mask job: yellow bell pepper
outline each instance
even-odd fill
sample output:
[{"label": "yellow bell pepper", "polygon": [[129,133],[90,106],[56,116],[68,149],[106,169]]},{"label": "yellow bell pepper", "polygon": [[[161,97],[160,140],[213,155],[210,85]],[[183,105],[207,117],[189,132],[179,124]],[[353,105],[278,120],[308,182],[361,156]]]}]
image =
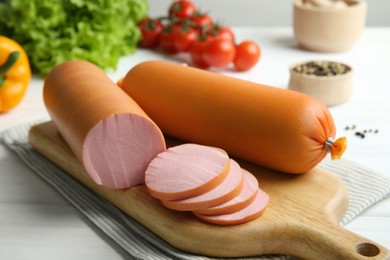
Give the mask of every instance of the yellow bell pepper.
[{"label": "yellow bell pepper", "polygon": [[28,58],[23,48],[15,41],[4,36],[0,36],[0,113],[6,112],[19,104],[24,96],[31,80],[31,71]]}]

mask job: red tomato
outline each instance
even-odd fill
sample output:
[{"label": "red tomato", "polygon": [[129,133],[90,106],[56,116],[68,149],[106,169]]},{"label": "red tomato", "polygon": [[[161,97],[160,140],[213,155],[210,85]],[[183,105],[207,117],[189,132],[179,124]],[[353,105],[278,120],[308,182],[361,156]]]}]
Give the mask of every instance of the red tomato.
[{"label": "red tomato", "polygon": [[216,30],[216,37],[219,38],[225,39],[227,40],[231,40],[233,43],[235,40],[235,36],[232,30],[228,27],[223,26],[221,27],[217,27]]},{"label": "red tomato", "polygon": [[176,30],[172,30],[172,28],[162,32],[160,36],[160,45],[162,49],[168,53],[173,54],[177,53],[178,51],[175,46],[174,43],[174,42],[176,35],[179,32]]},{"label": "red tomato", "polygon": [[208,15],[203,13],[196,13],[196,14],[190,17],[190,21],[195,24],[200,34],[202,31],[202,28],[204,28],[203,30],[207,30],[212,28],[213,26],[213,22],[212,18]]},{"label": "red tomato", "polygon": [[234,60],[234,64],[235,68],[239,71],[245,71],[250,69],[257,63],[260,58],[261,54],[261,50],[260,48],[255,42],[247,40],[239,44],[236,48],[236,56]]},{"label": "red tomato", "polygon": [[168,24],[167,27],[168,30],[176,31],[180,31],[183,30],[184,24],[180,22],[173,22],[175,23]]},{"label": "red tomato", "polygon": [[178,0],[171,4],[171,5],[169,8],[169,16],[178,18],[183,19],[187,18],[193,15],[196,11],[196,7],[191,1],[185,0]]},{"label": "red tomato", "polygon": [[141,32],[142,36],[140,42],[139,40],[139,44],[141,47],[148,48],[153,48],[157,47],[159,43],[159,39],[160,35],[163,30],[163,26],[161,22],[158,20],[154,20],[149,18],[145,18],[137,24]]},{"label": "red tomato", "polygon": [[187,30],[182,30],[175,34],[174,43],[175,48],[180,52],[189,52],[196,41],[198,40],[199,36],[198,31],[192,28],[188,28]]},{"label": "red tomato", "polygon": [[210,41],[213,40],[214,40],[214,38],[210,36],[203,40],[196,42],[193,46],[190,53],[192,61],[194,65],[200,68],[208,68],[210,65],[204,60],[203,55],[205,48]]},{"label": "red tomato", "polygon": [[203,54],[203,58],[206,63],[213,67],[222,68],[224,68],[228,66],[234,59],[236,51],[236,48],[233,42],[229,40],[217,38],[217,39],[210,41],[205,47]]}]

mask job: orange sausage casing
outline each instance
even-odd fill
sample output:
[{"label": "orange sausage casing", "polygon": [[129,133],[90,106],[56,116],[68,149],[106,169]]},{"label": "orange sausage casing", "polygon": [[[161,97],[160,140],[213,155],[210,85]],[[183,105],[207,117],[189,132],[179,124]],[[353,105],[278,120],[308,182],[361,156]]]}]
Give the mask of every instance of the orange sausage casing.
[{"label": "orange sausage casing", "polygon": [[165,143],[164,138],[159,128],[131,98],[112,81],[108,77],[101,69],[91,63],[83,61],[70,61],[62,64],[53,69],[45,79],[44,88],[44,101],[47,109],[52,119],[59,131],[83,166],[96,183],[113,188],[125,188],[144,183],[144,173],[150,161],[159,153],[165,150]]},{"label": "orange sausage casing", "polygon": [[310,96],[289,90],[263,85],[177,64],[158,61],[148,61],[137,65],[129,71],[120,84],[123,90],[137,102],[165,134],[188,141],[222,148],[232,155],[269,168],[289,173],[303,173],[315,167],[326,155],[329,150],[335,150],[335,156],[339,155],[345,150],[346,142],[335,149],[333,141],[335,137],[336,131],[333,119],[326,106]]}]

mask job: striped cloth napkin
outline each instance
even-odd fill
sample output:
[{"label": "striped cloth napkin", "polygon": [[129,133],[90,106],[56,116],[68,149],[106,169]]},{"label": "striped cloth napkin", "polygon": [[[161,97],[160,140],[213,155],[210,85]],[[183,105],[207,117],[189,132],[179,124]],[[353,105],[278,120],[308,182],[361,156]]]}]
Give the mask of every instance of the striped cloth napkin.
[{"label": "striped cloth napkin", "polygon": [[[23,124],[4,131],[0,134],[4,144],[16,153],[38,176],[42,178],[55,189],[76,208],[94,225],[129,253],[129,257],[134,257],[138,259],[189,259],[193,260],[212,259],[204,256],[192,255],[174,248],[146,228],[98,195],[78,182],[38,153],[31,149],[28,143],[27,135],[31,124]],[[346,214],[340,224],[345,225],[369,207],[378,202],[390,196],[390,181],[377,173],[346,160],[332,161],[326,159],[318,166],[333,173],[341,179],[349,192],[349,207]],[[246,258],[244,259],[290,259],[290,256],[276,255],[263,256]]]}]

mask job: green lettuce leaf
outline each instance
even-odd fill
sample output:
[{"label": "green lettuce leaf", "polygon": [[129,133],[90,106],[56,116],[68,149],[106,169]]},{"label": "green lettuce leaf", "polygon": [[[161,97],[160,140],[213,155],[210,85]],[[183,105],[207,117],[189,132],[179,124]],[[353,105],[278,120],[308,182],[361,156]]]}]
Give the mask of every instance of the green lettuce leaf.
[{"label": "green lettuce leaf", "polygon": [[33,71],[40,74],[45,75],[54,67],[68,60],[88,60],[105,70],[115,69],[119,58],[134,52],[141,35],[136,25],[139,21],[147,15],[148,5],[146,0],[7,0],[0,2],[0,34],[10,37],[20,43],[28,54]]}]

